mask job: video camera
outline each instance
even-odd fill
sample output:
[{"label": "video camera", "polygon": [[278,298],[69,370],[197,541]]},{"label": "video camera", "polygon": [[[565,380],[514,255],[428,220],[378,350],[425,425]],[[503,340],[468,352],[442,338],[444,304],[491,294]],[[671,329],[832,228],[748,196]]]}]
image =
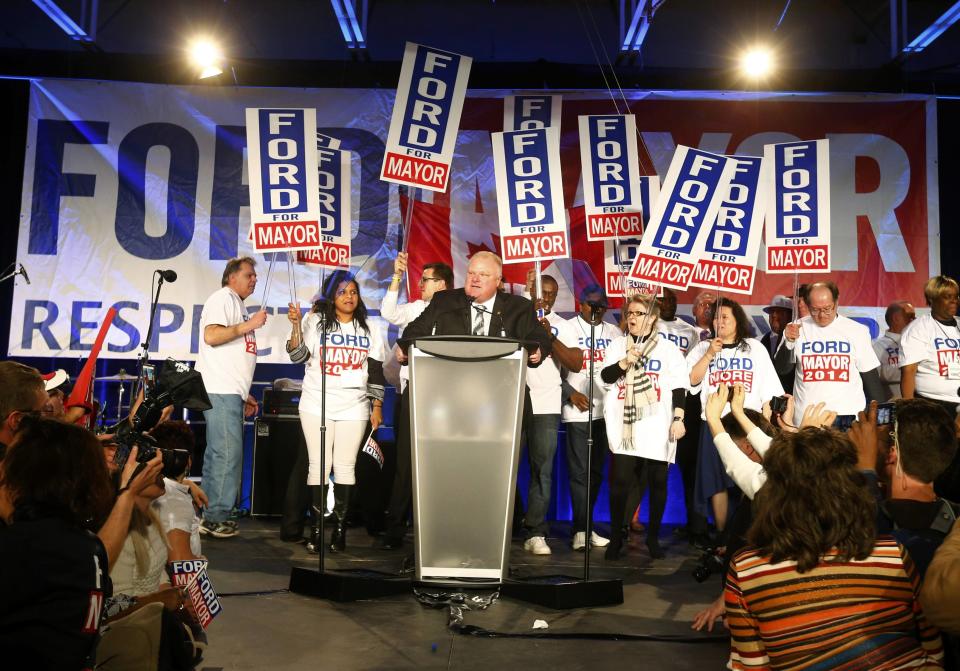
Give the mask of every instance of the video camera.
[{"label": "video camera", "polygon": [[716,573],[721,573],[724,569],[724,556],[714,546],[703,550],[701,555],[691,573],[693,578],[699,583],[703,583],[712,575]]},{"label": "video camera", "polygon": [[185,470],[190,454],[188,450],[160,448],[155,440],[147,433],[155,427],[161,418],[163,409],[170,405],[176,405],[197,411],[207,410],[212,407],[199,372],[191,369],[188,364],[169,358],[164,362],[159,377],[153,364],[144,364],[142,383],[144,398],[134,415],[105,429],[105,433],[113,433],[117,447],[114,462],[121,470],[127,462],[133,445],[138,446],[137,463],[144,463],[152,459],[159,449],[163,457],[163,477],[176,478]]}]

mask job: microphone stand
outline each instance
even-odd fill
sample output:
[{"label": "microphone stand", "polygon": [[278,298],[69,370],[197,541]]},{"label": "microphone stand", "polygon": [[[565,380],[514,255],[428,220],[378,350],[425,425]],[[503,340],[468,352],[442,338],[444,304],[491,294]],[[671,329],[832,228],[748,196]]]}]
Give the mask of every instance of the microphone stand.
[{"label": "microphone stand", "polygon": [[[320,435],[321,457],[321,473],[326,474],[325,454],[326,450],[326,394],[327,328],[326,311],[322,305],[319,311],[320,321],[318,326],[321,336],[320,348],[321,378],[321,420]],[[319,540],[318,565],[319,577],[322,583],[325,571],[325,555],[326,551],[325,530],[325,523],[327,503],[326,497],[323,499],[323,509],[319,514],[319,527],[320,531]],[[321,487],[329,484],[329,477],[326,478]]]},{"label": "microphone stand", "polygon": [[[159,273],[159,278],[157,284],[156,291],[151,300],[150,315],[145,341],[141,345],[141,350],[138,354],[138,382],[134,391],[134,397],[139,390],[139,385],[142,385],[143,367],[149,360],[149,346],[152,336],[156,312],[158,305],[160,292],[164,282],[163,274]],[[154,277],[158,272],[154,270]]]},{"label": "microphone stand", "polygon": [[593,440],[593,397],[594,393],[595,355],[596,308],[591,305],[590,332],[589,350],[590,354],[588,373],[588,394],[587,460],[586,467],[586,484],[585,515],[586,515],[584,565],[584,581],[589,581],[590,575],[590,567],[591,541],[593,528],[592,521],[592,462]]}]

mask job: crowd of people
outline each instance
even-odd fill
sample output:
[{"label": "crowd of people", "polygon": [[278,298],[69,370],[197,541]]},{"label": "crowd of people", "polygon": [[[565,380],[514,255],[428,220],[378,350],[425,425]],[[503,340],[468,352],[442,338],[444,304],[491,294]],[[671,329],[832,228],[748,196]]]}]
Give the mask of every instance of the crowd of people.
[{"label": "crowd of people", "polygon": [[[562,425],[574,521],[569,542],[574,551],[602,547],[608,562],[629,561],[629,533],[643,529],[650,560],[666,557],[660,541],[670,463],[679,465],[688,524],[679,531],[723,560],[723,592],[693,623],[711,630],[722,617],[731,635],[730,668],[948,668],[959,661],[956,635],[960,635],[960,507],[957,409],[960,404],[960,329],[957,322],[958,284],[946,276],[933,277],[923,289],[931,314],[918,317],[909,301],[893,301],[884,315],[888,330],[873,342],[865,325],[841,314],[839,289],[829,280],[800,286],[793,297],[775,296],[766,308],[769,330],[759,339],[739,302],[707,291],[694,298],[691,321],[678,318],[674,292],[627,297],[614,324],[601,286],[580,288],[576,315],[566,320],[553,311],[560,284],[552,276],[529,273],[524,297],[502,291],[502,263],[496,255],[483,251],[471,257],[464,288],[456,289],[451,268],[439,262],[423,267],[418,301],[400,302],[400,287],[409,259],[401,252],[380,313],[406,336],[392,352],[369,320],[358,281],[346,272],[331,273],[305,316],[293,302],[288,307],[290,361],[305,366],[300,408],[309,501],[283,538],[314,551],[344,552],[358,453],[368,434],[383,422],[384,366],[392,356],[405,365],[410,339],[427,335],[501,335],[529,342],[522,434],[531,475],[526,497],[517,496],[525,552],[551,555],[549,509],[558,439]],[[79,428],[87,408],[64,405],[70,379],[60,372],[46,376],[17,362],[0,362],[0,560],[8,605],[0,615],[0,648],[34,660],[30,668],[193,668],[206,642],[182,588],[171,584],[171,563],[202,558],[200,537],[229,538],[239,534],[235,506],[240,483],[243,419],[259,409],[250,391],[256,359],[256,331],[267,321],[265,311],[249,314],[244,304],[258,281],[253,258],[229,260],[221,284],[203,306],[198,366],[210,399],[201,489],[188,478],[194,452],[193,430],[183,422],[163,421],[149,432],[159,449],[151,459],[137,459],[139,445]],[[411,503],[409,380],[402,364],[396,429],[397,465],[381,546],[389,551],[405,545]],[[593,508],[609,464],[611,537],[592,529]],[[328,539],[320,534],[331,479],[334,503]],[[649,518],[638,520],[639,502],[649,494]],[[185,458],[164,461],[164,450]]]}]

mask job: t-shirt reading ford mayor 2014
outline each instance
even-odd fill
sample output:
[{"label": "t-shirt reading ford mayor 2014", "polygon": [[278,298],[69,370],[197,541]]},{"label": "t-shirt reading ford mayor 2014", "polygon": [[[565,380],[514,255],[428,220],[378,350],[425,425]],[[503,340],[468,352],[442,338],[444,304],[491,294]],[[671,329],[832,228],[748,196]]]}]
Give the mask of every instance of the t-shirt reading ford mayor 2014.
[{"label": "t-shirt reading ford mayor 2014", "polygon": [[[562,333],[558,336],[563,344],[569,347],[577,347],[583,349],[583,369],[577,373],[567,373],[566,382],[575,390],[584,394],[588,392],[590,365],[590,324],[578,314],[567,322],[572,326],[567,340]],[[594,336],[596,340],[593,356],[594,366],[594,374],[597,375],[606,365],[605,351],[611,341],[622,336],[622,332],[615,326],[607,322],[603,322],[594,327]],[[588,422],[588,412],[580,410],[570,403],[564,403],[562,411],[562,422]],[[603,415],[603,390],[595,383],[593,391],[593,420],[601,420]]]},{"label": "t-shirt reading ford mayor 2014", "polygon": [[203,341],[203,334],[206,326],[215,325],[229,327],[247,320],[249,312],[240,297],[229,287],[222,287],[208,298],[204,305],[201,313],[199,354],[195,369],[201,373],[206,391],[210,394],[237,394],[246,400],[252,382],[257,360],[257,348],[255,332],[251,331],[226,343],[214,346],[208,345]]},{"label": "t-shirt reading ford mayor 2014", "polygon": [[800,320],[800,336],[792,343],[785,340],[782,345],[792,350],[796,366],[794,393],[795,399],[794,424],[799,425],[806,407],[823,401],[826,408],[840,415],[853,415],[865,409],[866,402],[860,374],[878,368],[880,364],[873,349],[868,329],[863,325],[843,316],[838,316],[827,327],[819,327],[810,316]]},{"label": "t-shirt reading ford mayor 2014", "polygon": [[909,324],[902,334],[901,341],[902,356],[899,361],[901,367],[911,364],[917,364],[917,371],[915,379],[916,393],[926,398],[956,403],[960,401],[957,390],[960,385],[960,330],[955,321],[951,324],[944,324],[937,321],[931,316],[927,315],[918,318]]}]

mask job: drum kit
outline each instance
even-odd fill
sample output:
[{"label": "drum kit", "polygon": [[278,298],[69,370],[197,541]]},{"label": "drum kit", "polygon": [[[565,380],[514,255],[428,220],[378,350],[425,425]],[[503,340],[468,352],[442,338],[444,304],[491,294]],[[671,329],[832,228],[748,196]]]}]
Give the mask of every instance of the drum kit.
[{"label": "drum kit", "polygon": [[[129,374],[123,369],[120,369],[116,375],[95,377],[96,382],[118,382],[118,386],[117,413],[116,418],[118,422],[123,417],[123,397],[126,392],[125,383],[129,382],[133,383],[137,380],[137,376]],[[131,393],[135,387],[131,388]]]}]

